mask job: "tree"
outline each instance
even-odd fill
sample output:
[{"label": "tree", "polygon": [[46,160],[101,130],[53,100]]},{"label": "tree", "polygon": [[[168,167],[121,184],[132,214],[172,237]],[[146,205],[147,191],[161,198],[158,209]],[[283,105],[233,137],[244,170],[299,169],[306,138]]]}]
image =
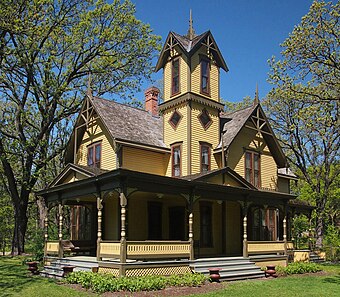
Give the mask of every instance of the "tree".
[{"label": "tree", "polygon": [[329,3],[314,1],[307,15],[303,17],[301,22],[283,43],[282,60],[277,61],[273,57],[270,62],[271,70],[269,81],[276,86],[268,95],[265,103],[272,120],[272,125],[278,136],[290,162],[294,165],[298,173],[308,184],[315,197],[316,213],[316,246],[321,248],[323,239],[327,205],[331,195],[331,189],[340,172],[340,167],[335,165],[339,164],[340,148],[340,121],[339,106],[340,82],[339,61],[340,57],[339,44],[340,24],[339,20],[340,14],[340,3],[333,5]]},{"label": "tree", "polygon": [[133,90],[137,91],[141,80],[148,77],[152,71],[151,59],[159,47],[159,38],[151,33],[151,28],[135,18],[135,7],[131,2],[114,0],[111,5],[104,1],[78,0],[44,0],[40,1],[30,0],[2,0],[0,6],[0,158],[5,176],[5,187],[10,194],[14,209],[15,224],[12,245],[12,254],[24,253],[24,240],[27,227],[27,207],[30,194],[36,185],[42,171],[47,168],[47,164],[63,151],[72,126],[73,115],[79,110],[82,98],[85,93],[87,76],[91,72],[92,86],[97,95],[108,93],[119,95],[127,94]]},{"label": "tree", "polygon": [[232,102],[222,99],[221,101],[225,106],[225,112],[232,112],[248,107],[253,104],[254,100],[249,96],[245,96],[242,101],[236,102]]}]

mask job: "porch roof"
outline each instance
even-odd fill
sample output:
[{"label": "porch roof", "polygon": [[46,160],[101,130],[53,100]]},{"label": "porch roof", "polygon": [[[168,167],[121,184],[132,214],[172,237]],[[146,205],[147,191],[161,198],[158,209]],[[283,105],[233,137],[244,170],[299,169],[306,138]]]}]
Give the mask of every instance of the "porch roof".
[{"label": "porch roof", "polygon": [[213,200],[244,200],[272,202],[287,201],[296,197],[290,194],[246,188],[215,184],[197,180],[188,180],[151,174],[120,168],[115,170],[74,182],[58,185],[50,187],[41,191],[36,192],[36,195],[41,196],[48,202],[64,200],[75,198],[91,194],[96,195],[103,191],[119,190],[131,188],[143,192],[159,193],[177,195],[183,194]]}]

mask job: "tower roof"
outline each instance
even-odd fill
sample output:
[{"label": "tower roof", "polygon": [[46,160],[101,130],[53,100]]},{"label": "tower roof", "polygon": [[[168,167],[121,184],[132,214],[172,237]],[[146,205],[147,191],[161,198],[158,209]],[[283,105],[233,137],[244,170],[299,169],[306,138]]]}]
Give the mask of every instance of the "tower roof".
[{"label": "tower roof", "polygon": [[[167,61],[170,54],[173,49],[177,46],[182,50],[184,54],[190,57],[193,55],[200,46],[205,46],[209,54],[213,56],[218,66],[227,72],[229,70],[225,61],[210,31],[207,31],[199,35],[195,35],[192,30],[190,36],[186,35],[181,35],[177,33],[171,31],[168,35],[156,65],[155,70],[156,72],[163,68]],[[190,26],[189,29],[190,32]]]}]

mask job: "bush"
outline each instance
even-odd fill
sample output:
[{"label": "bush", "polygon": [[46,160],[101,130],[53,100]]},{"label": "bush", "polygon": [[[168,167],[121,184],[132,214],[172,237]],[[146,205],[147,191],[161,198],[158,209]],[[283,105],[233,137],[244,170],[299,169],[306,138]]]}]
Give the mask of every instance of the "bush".
[{"label": "bush", "polygon": [[339,261],[340,259],[340,229],[332,225],[329,225],[326,230],[324,240],[324,247],[323,249],[326,253],[326,259],[330,261]]},{"label": "bush", "polygon": [[116,278],[108,274],[101,274],[89,272],[79,271],[71,273],[67,276],[66,281],[73,284],[80,284],[83,288],[90,289],[98,293],[110,292],[125,291],[135,292],[140,291],[150,291],[163,289],[167,286],[198,286],[203,284],[207,279],[204,275],[195,273],[196,274],[189,273],[182,275],[173,275],[168,277],[160,276],[129,277]]},{"label": "bush", "polygon": [[289,275],[294,274],[313,273],[317,272],[322,270],[320,266],[315,263],[297,262],[293,262],[295,263],[289,263],[287,267],[277,266],[276,269],[277,273],[281,274],[285,274]]}]

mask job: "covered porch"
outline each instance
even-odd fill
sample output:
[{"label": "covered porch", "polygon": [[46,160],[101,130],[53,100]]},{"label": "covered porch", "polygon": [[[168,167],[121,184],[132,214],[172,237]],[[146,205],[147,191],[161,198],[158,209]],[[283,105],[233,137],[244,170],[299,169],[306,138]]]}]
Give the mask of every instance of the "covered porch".
[{"label": "covered porch", "polygon": [[[265,261],[258,256],[266,256],[266,260],[285,265],[287,261],[287,201],[295,197],[291,195],[273,192],[182,179],[178,179],[121,169],[117,169],[94,177],[54,186],[37,194],[44,197],[49,207],[56,206],[58,210],[58,240],[49,240],[48,227],[48,217],[45,221],[45,260],[54,256],[61,259],[68,255],[74,256],[80,253],[95,257],[98,264],[98,271],[110,272],[117,276],[131,275],[130,268],[142,273],[165,274],[171,272],[182,273],[190,271],[190,261],[200,258],[213,257],[236,257],[253,258],[261,266]],[[88,223],[93,236],[84,240],[74,237],[76,230],[71,228],[71,236],[67,238],[63,233],[65,210],[66,205],[87,207],[91,210]],[[258,237],[254,236],[263,226],[256,226],[254,211],[259,208],[263,210],[264,215],[274,209],[276,228],[271,237]],[[148,262],[149,268],[145,268]]]}]

